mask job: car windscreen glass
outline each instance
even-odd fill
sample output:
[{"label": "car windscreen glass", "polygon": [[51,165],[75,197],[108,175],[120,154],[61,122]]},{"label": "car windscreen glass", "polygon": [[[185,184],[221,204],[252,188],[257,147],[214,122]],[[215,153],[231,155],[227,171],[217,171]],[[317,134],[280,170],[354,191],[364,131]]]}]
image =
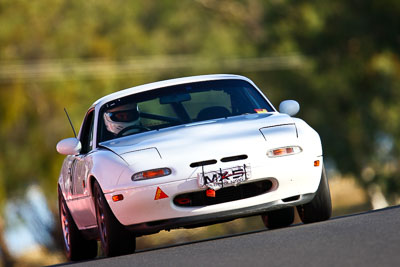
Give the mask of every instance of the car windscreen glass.
[{"label": "car windscreen glass", "polygon": [[234,80],[222,80],[191,83],[161,88],[131,95],[126,97],[114,100],[107,103],[100,109],[98,138],[99,142],[105,141],[123,136],[189,123],[253,113],[260,112],[270,112],[274,111],[273,109],[265,99],[252,85],[245,81],[233,79]]}]

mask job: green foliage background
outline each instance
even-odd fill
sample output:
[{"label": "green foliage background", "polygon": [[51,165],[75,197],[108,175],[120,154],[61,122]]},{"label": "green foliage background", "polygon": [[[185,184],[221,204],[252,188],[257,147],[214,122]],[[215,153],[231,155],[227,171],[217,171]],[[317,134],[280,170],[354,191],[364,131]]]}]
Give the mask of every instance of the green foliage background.
[{"label": "green foliage background", "polygon": [[0,206],[4,205],[6,198],[21,196],[29,184],[37,183],[44,191],[53,210],[56,211],[56,184],[63,157],[56,153],[55,146],[60,139],[71,136],[72,132],[63,112],[63,107],[67,107],[74,124],[77,128],[86,110],[97,98],[114,91],[152,81],[190,75],[231,72],[248,76],[258,84],[276,106],[284,99],[295,99],[301,103],[300,116],[321,134],[326,160],[341,173],[353,175],[366,190],[379,186],[390,203],[396,203],[399,197],[400,103],[400,2],[396,0],[366,1],[360,0],[317,1],[295,0],[181,0],[141,1],[101,0],[93,1],[45,0],[39,1],[17,0],[5,0],[0,2],[0,175]]}]

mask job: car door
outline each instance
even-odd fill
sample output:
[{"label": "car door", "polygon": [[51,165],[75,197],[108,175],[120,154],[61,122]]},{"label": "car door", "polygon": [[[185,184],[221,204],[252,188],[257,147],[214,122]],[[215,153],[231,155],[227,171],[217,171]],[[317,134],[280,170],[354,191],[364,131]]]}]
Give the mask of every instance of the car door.
[{"label": "car door", "polygon": [[93,147],[93,138],[94,116],[94,110],[89,110],[85,118],[84,122],[82,126],[80,137],[80,141],[82,146],[80,154],[75,156],[75,158],[72,164],[72,194],[74,199],[84,197],[87,190],[87,176],[92,166],[92,161],[91,154]]},{"label": "car door", "polygon": [[80,134],[81,149],[80,154],[74,156],[71,166],[71,181],[70,186],[71,196],[70,207],[73,211],[75,221],[79,228],[84,228],[91,227],[96,224],[96,220],[93,214],[91,202],[91,198],[89,193],[88,176],[93,165],[93,141],[94,119],[94,109],[88,111],[83,123]]}]

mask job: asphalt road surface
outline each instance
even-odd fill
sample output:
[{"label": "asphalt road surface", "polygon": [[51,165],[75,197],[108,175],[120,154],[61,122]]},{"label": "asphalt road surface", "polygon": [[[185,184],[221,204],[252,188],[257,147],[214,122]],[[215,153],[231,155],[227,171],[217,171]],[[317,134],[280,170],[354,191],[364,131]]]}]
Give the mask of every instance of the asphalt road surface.
[{"label": "asphalt road surface", "polygon": [[233,235],[154,249],[139,251],[134,254],[120,257],[96,259],[91,261],[72,263],[76,266],[103,266],[107,267],[114,266],[153,266],[157,267],[172,266],[247,266],[382,266],[400,266],[400,206],[353,215],[335,218],[325,222],[306,225],[300,224],[287,228],[275,230],[265,230]]}]

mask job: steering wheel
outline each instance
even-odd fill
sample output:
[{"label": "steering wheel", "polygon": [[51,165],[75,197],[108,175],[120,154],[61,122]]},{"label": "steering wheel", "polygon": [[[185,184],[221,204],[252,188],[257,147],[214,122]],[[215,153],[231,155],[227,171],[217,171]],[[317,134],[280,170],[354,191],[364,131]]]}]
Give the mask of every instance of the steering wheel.
[{"label": "steering wheel", "polygon": [[147,127],[140,125],[133,125],[129,126],[120,131],[117,135],[117,137],[120,137],[124,135],[124,133],[125,133],[130,130],[135,129],[145,130],[150,131],[151,129]]}]

